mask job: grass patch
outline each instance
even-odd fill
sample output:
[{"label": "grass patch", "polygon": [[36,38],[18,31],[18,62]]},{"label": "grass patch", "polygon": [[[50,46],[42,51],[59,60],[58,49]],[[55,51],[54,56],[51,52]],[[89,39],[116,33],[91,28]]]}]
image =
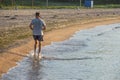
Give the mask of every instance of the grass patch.
[{"label": "grass patch", "polygon": [[[82,7],[78,6],[32,6],[34,7],[30,6],[13,6],[15,7],[9,6],[2,6],[1,4],[0,8],[3,9],[8,9],[6,10],[13,9],[75,9],[79,8],[84,9],[88,7],[80,6]],[[101,8],[105,9],[114,8],[120,8],[120,5],[108,4],[110,5],[94,5],[93,9],[94,8]]]},{"label": "grass patch", "polygon": [[[34,7],[28,6],[19,6],[15,7],[9,6],[5,6],[1,8],[3,9],[7,9],[5,10],[14,9],[75,9],[79,7],[80,6],[47,6],[49,7],[43,6],[32,6]],[[80,7],[83,8],[85,7]]]},{"label": "grass patch", "polygon": [[120,4],[109,4],[107,5],[94,5],[94,8],[120,8]]},{"label": "grass patch", "polygon": [[4,29],[0,30],[0,49],[3,49],[9,47],[10,44],[12,44],[17,40],[23,39],[29,37],[31,35],[31,31],[29,30],[27,29],[29,28],[25,28],[21,27],[23,28],[18,27],[20,28],[15,27],[17,28],[12,28],[5,30],[7,29]]}]

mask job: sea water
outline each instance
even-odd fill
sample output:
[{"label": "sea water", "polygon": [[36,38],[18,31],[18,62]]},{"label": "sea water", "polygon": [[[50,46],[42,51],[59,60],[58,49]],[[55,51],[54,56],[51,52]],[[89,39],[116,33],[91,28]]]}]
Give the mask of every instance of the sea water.
[{"label": "sea water", "polygon": [[107,25],[97,26],[94,28],[79,31],[75,33],[72,37],[67,40],[59,42],[54,42],[50,45],[43,47],[42,49],[43,59],[37,62],[33,62],[33,61],[34,60],[29,57],[24,58],[21,62],[19,62],[17,66],[11,69],[5,74],[3,75],[1,80],[120,80],[120,34],[120,23],[115,23],[117,24],[113,24]]}]

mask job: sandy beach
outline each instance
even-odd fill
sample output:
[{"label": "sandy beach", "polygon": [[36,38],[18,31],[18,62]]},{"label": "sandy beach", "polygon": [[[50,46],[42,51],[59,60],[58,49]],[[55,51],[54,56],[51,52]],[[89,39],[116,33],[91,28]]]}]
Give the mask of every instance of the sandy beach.
[{"label": "sandy beach", "polygon": [[[80,22],[79,23],[79,19],[77,22],[67,25],[65,26],[67,27],[56,28],[52,30],[45,32],[44,37],[44,43],[43,41],[42,46],[45,46],[51,44],[51,42],[56,42],[65,40],[72,36],[75,32],[81,30],[85,29],[92,28],[99,25],[103,25],[116,23],[120,23],[120,17],[119,15],[110,17],[98,17],[98,13],[97,12],[97,16],[91,19],[83,20]],[[0,77],[4,72],[5,74],[8,70],[18,64],[15,63],[17,62],[24,58],[25,57],[27,57],[27,53],[28,55],[30,51],[33,50],[33,45],[34,43],[32,38],[30,38],[26,40],[30,40],[28,42],[19,46],[14,47],[9,49],[1,54],[0,55]],[[68,20],[67,18],[64,19]],[[88,16],[87,14],[86,16]],[[78,17],[77,15],[76,17]],[[83,17],[82,19],[84,19]],[[53,20],[52,22],[54,22]],[[55,15],[54,16],[55,18]]]}]

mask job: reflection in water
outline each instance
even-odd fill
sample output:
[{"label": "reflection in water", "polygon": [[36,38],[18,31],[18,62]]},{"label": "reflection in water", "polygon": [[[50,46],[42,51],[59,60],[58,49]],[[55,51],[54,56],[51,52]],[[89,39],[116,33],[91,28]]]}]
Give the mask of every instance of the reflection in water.
[{"label": "reflection in water", "polygon": [[6,74],[4,74],[1,80],[40,80],[41,78],[41,74],[43,74],[41,71],[42,65],[40,64],[40,60],[34,60],[34,59],[30,57],[27,57],[19,63],[18,66],[17,66],[13,68]]},{"label": "reflection in water", "polygon": [[43,66],[41,64],[40,66],[40,61],[38,60],[32,60],[31,64],[32,68],[29,72],[28,75],[28,80],[40,80],[41,79],[40,72],[39,72],[41,67]]}]

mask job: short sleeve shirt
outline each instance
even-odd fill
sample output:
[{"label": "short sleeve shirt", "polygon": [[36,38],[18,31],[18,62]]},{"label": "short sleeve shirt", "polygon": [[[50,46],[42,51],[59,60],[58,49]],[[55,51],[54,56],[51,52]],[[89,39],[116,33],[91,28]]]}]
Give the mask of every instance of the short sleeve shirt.
[{"label": "short sleeve shirt", "polygon": [[33,26],[33,35],[43,35],[42,27],[47,25],[45,23],[42,19],[36,18],[34,19],[33,19],[31,23]]}]

